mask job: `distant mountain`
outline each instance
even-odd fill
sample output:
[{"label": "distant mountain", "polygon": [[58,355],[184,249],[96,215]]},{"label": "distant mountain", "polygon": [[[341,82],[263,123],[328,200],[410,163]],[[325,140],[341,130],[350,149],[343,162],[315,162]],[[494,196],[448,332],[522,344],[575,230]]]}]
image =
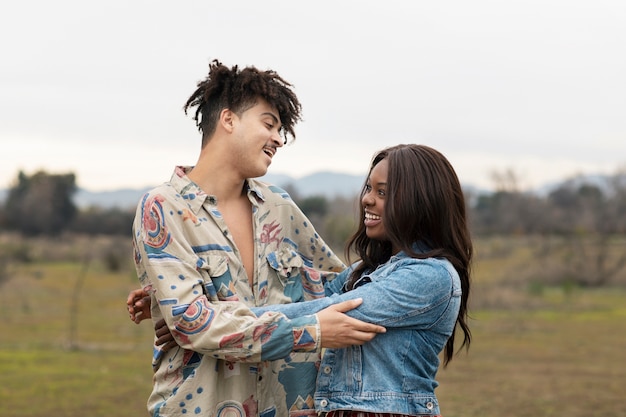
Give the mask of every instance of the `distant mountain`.
[{"label": "distant mountain", "polygon": [[329,198],[333,198],[339,196],[350,197],[358,195],[363,184],[364,177],[360,175],[355,175],[331,172],[319,172],[295,179],[287,175],[279,174],[268,174],[260,179],[280,187],[294,188],[300,197],[307,197],[319,195]]},{"label": "distant mountain", "polygon": [[[320,172],[297,179],[283,174],[268,174],[260,179],[283,188],[287,187],[295,190],[300,197],[307,197],[317,195],[322,195],[330,199],[339,196],[353,197],[359,193],[363,180],[363,176],[339,173],[325,172]],[[142,195],[152,187],[137,189],[123,189],[99,192],[95,192],[80,188],[75,195],[74,202],[78,207],[83,208],[94,206],[105,208],[119,208],[123,209],[136,207]],[[0,200],[2,200],[2,194],[0,194]]]},{"label": "distant mountain", "polygon": [[148,188],[136,189],[122,189],[107,191],[95,192],[84,189],[79,189],[75,195],[74,202],[79,208],[94,207],[99,207],[107,209],[112,208],[128,209],[136,207],[142,195],[152,187],[146,187]]}]

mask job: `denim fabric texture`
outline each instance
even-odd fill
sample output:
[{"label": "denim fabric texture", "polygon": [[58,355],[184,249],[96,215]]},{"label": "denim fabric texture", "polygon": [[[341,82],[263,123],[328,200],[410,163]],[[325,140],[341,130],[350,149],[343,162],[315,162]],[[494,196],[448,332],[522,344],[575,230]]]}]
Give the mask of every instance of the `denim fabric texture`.
[{"label": "denim fabric texture", "polygon": [[[440,363],[439,355],[453,331],[460,305],[461,287],[459,276],[449,261],[437,258],[413,259],[401,252],[375,270],[362,276],[360,286],[346,293],[344,285],[350,274],[351,267],[326,284],[326,298],[308,302],[279,306],[279,311],[291,318],[314,313],[330,305],[349,299],[362,298],[364,303],[348,313],[351,317],[385,326],[387,331],[366,344],[342,349],[326,349],[318,375],[315,402],[317,412],[326,412],[339,409],[415,415],[439,415],[440,411],[435,391],[438,384],[435,378]],[[253,309],[258,315],[267,309]]]}]

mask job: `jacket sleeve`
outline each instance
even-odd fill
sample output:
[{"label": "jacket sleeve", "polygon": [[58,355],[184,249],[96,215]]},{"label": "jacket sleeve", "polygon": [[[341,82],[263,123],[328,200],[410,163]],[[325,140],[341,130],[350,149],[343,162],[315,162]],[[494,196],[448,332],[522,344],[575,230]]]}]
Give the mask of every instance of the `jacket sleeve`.
[{"label": "jacket sleeve", "polygon": [[133,229],[133,240],[136,267],[142,287],[151,294],[153,322],[163,318],[180,347],[223,359],[255,362],[263,360],[273,360],[286,357],[290,352],[317,351],[319,344],[319,326],[314,316],[304,316],[291,320],[279,313],[269,312],[257,317],[245,303],[237,301],[220,301],[205,294],[203,276],[194,263],[193,250],[185,239],[181,216],[176,210],[169,207],[166,200],[158,195],[147,195],[139,205]]},{"label": "jacket sleeve", "polygon": [[354,318],[383,326],[387,328],[406,328],[423,329],[428,328],[435,324],[449,308],[458,309],[458,302],[461,292],[453,282],[459,278],[455,270],[443,262],[428,260],[408,259],[399,262],[384,275],[338,297],[362,298],[363,302],[358,308],[345,313]]},{"label": "jacket sleeve", "polygon": [[330,305],[351,299],[362,298],[363,302],[360,306],[345,313],[351,317],[390,328],[398,327],[409,328],[428,328],[449,308],[451,299],[460,296],[460,291],[454,290],[452,272],[442,264],[413,259],[406,261],[401,261],[383,277],[378,277],[374,280],[351,291],[332,295],[324,299],[301,303],[294,305],[266,306],[260,309],[254,308],[255,313],[259,314],[269,311],[278,311],[291,318],[306,314],[313,314]]}]

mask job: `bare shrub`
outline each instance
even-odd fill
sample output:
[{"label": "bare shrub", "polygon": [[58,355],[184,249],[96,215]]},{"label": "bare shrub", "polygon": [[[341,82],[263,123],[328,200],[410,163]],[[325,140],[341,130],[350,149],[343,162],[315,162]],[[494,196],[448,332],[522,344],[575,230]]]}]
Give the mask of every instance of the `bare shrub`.
[{"label": "bare shrub", "polygon": [[595,234],[576,234],[562,237],[555,236],[543,237],[541,241],[535,248],[534,261],[530,263],[524,272],[524,279],[542,283],[548,285],[565,287],[569,286],[596,287],[611,285],[626,285],[626,241],[624,237]]}]

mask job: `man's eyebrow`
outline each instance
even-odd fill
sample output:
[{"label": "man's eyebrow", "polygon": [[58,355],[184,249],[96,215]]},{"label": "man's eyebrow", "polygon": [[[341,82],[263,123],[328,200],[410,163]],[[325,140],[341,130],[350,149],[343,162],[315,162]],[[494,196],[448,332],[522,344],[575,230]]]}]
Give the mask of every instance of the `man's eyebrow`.
[{"label": "man's eyebrow", "polygon": [[276,115],[274,113],[270,112],[265,112],[260,115],[262,116],[269,116],[273,119],[275,123],[279,123],[280,122]]}]

